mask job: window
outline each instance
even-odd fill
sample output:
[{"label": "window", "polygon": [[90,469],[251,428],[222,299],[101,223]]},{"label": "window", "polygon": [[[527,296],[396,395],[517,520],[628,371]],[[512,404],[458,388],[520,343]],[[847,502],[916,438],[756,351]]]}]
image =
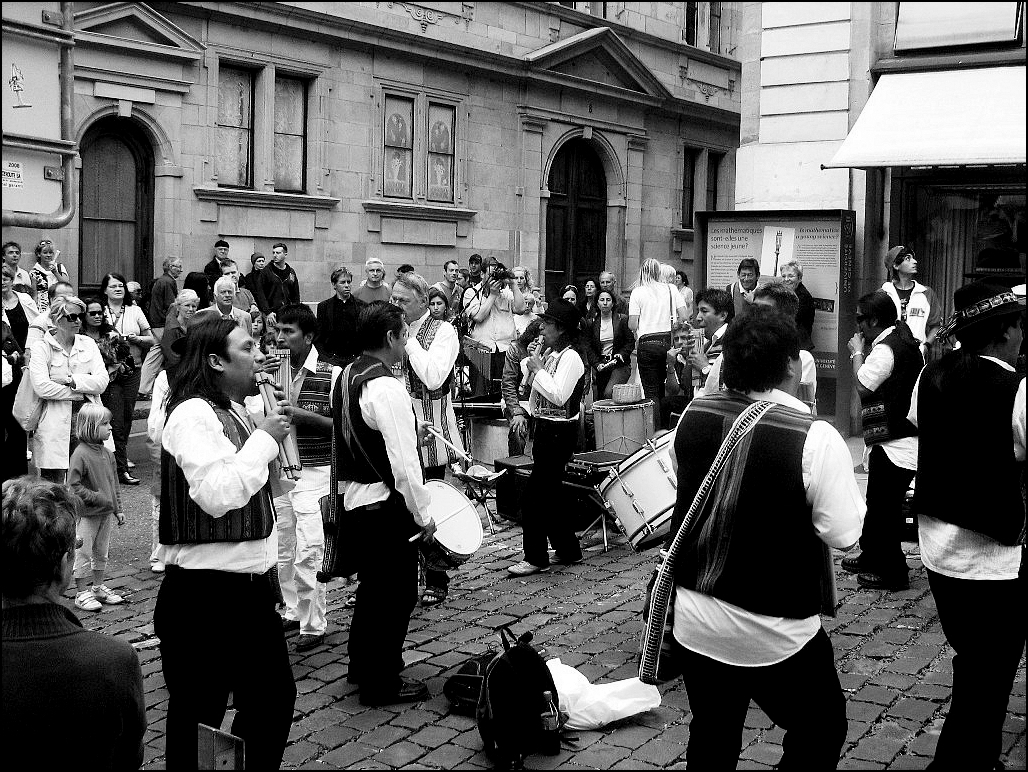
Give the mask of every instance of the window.
[{"label": "window", "polygon": [[253,187],[253,128],[254,72],[228,67],[221,67],[219,74],[216,155],[216,166],[219,185],[233,187]]},{"label": "window", "polygon": [[449,105],[437,104],[429,102],[428,121],[429,128],[427,182],[428,200],[432,201],[452,203],[454,199],[453,192],[454,148],[453,140],[455,108]]},{"label": "window", "polygon": [[692,45],[696,45],[697,18],[697,7],[698,3],[694,2],[686,2],[685,37],[687,44]]},{"label": "window", "polygon": [[709,152],[707,162],[706,197],[706,209],[709,211],[717,211],[717,199],[719,178],[718,177],[720,163],[723,157],[721,154]]},{"label": "window", "polygon": [[721,25],[722,3],[718,2],[711,2],[709,10],[709,50],[714,53],[720,53]]},{"label": "window", "polygon": [[414,100],[389,96],[385,101],[384,156],[384,194],[389,197],[411,198],[412,194],[414,106]]},{"label": "window", "polygon": [[695,172],[697,151],[691,148],[685,148],[683,153],[684,157],[682,183],[682,215],[681,228],[690,229],[694,227],[693,222],[695,194]]},{"label": "window", "polygon": [[299,78],[276,75],[274,99],[274,183],[276,191],[291,192],[301,192],[305,191],[306,171],[307,82]]}]

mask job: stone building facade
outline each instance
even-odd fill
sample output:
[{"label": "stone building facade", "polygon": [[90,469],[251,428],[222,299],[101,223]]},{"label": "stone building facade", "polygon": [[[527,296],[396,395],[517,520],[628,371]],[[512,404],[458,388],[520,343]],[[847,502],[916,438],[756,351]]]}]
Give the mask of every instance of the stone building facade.
[{"label": "stone building facade", "polygon": [[41,235],[54,238],[77,284],[88,290],[115,268],[138,280],[159,273],[162,258],[181,255],[189,272],[208,262],[215,239],[227,239],[244,273],[251,253],[285,242],[307,302],[325,297],[331,268],[342,263],[359,275],[367,257],[380,257],[389,271],[407,262],[435,281],[445,260],[490,253],[508,265],[526,265],[548,289],[610,269],[626,287],[647,256],[690,268],[693,258],[692,211],[733,206],[740,116],[739,3],[476,3],[472,2],[100,3],[75,3],[75,125],[81,158],[78,214],[66,228],[46,233],[6,227],[3,235],[31,246]]}]

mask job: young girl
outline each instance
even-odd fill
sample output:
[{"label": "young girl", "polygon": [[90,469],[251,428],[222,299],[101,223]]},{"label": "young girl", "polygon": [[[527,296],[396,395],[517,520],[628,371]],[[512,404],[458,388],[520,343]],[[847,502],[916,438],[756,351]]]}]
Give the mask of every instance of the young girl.
[{"label": "young girl", "polygon": [[75,421],[75,430],[79,443],[71,455],[69,464],[68,483],[72,490],[82,501],[77,527],[77,536],[82,542],[76,553],[73,571],[77,588],[75,606],[85,611],[98,611],[103,604],[120,604],[125,600],[103,584],[108,557],[112,526],[116,518],[119,526],[125,522],[119,491],[116,464],[113,454],[102,444],[111,436],[111,412],[101,405],[86,402],[79,411]]}]

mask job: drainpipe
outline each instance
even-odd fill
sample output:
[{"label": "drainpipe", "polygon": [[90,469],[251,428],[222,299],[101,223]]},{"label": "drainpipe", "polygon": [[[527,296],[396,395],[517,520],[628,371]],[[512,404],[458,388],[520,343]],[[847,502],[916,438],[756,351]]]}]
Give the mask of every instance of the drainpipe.
[{"label": "drainpipe", "polygon": [[34,30],[14,30],[15,34],[42,39],[60,45],[60,116],[62,141],[57,142],[19,135],[3,134],[3,146],[60,155],[62,159],[62,206],[50,215],[2,210],[2,225],[44,229],[55,229],[65,227],[75,216],[77,186],[75,160],[79,154],[73,138],[74,134],[73,97],[74,88],[73,29],[73,2],[61,2],[62,31],[51,35]]}]

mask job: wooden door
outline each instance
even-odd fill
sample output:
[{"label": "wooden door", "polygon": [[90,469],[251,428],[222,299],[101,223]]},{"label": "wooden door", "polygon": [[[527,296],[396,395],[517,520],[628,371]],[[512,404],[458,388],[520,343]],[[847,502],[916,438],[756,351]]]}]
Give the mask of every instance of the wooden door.
[{"label": "wooden door", "polygon": [[135,280],[145,287],[153,274],[152,234],[154,170],[152,150],[146,137],[129,119],[114,118],[101,120],[86,133],[81,146],[82,166],[80,178],[80,248],[79,281],[80,292],[96,289],[106,273],[121,272],[129,281]]},{"label": "wooden door", "polygon": [[547,301],[558,298],[564,285],[575,284],[581,291],[586,280],[590,278],[596,279],[605,266],[607,196],[605,174],[599,157],[586,140],[576,139],[568,142],[559,151],[552,164],[549,179],[550,196],[547,207],[546,238],[546,256],[544,277]]}]

